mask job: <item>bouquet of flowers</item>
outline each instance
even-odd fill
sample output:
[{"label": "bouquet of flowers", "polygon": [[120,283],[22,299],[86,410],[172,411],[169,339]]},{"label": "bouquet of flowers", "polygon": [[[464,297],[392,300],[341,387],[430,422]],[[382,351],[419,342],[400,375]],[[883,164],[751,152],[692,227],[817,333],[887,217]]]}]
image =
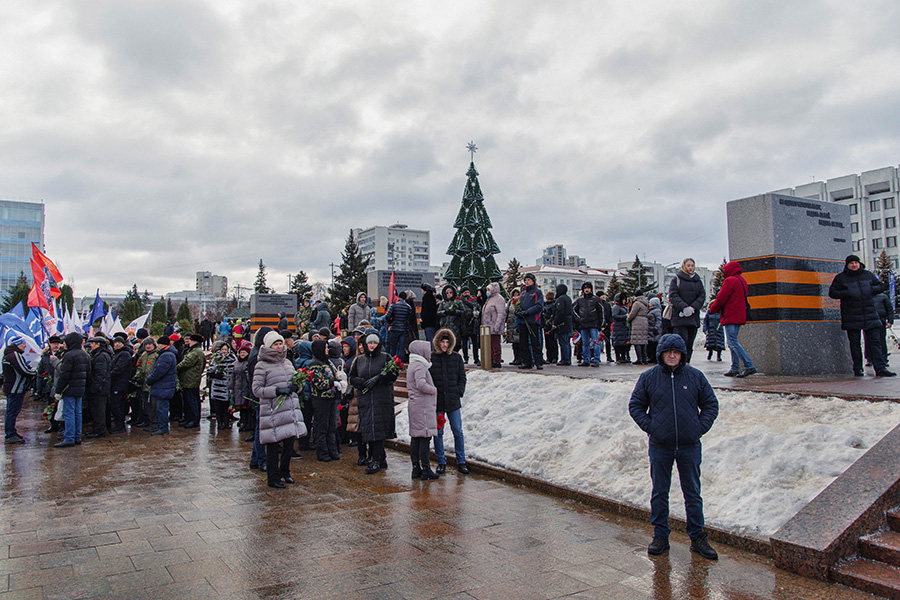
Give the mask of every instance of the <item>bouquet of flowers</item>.
[{"label": "bouquet of flowers", "polygon": [[[386,362],[378,375],[385,376],[393,376],[399,374],[399,372],[404,366],[402,361],[398,356],[394,356]],[[368,386],[361,391],[362,394],[366,394],[371,390]]]},{"label": "bouquet of flowers", "polygon": [[438,413],[437,416],[437,421],[438,429],[442,431],[446,422],[446,418],[444,413]]},{"label": "bouquet of flowers", "polygon": [[[290,382],[299,388],[298,395],[300,401],[300,405],[303,406],[305,398],[305,394],[303,392],[304,387],[310,379],[311,375],[307,368],[302,368],[295,371]],[[288,397],[289,396],[284,394],[276,397],[275,402],[274,411],[277,411]]]}]

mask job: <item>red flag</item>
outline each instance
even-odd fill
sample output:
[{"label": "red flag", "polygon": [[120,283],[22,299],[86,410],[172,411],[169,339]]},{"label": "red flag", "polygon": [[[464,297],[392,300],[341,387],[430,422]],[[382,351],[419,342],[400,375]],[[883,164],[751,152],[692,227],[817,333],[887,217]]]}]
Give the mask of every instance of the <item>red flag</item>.
[{"label": "red flag", "polygon": [[393,270],[392,272],[389,284],[389,288],[388,292],[390,305],[396,302],[400,299],[399,298],[396,293],[395,282],[395,274]]},{"label": "red flag", "polygon": [[54,263],[45,255],[39,250],[34,242],[32,242],[33,258],[41,267],[47,267],[51,275],[57,284],[58,285],[62,282],[63,278],[60,272]]},{"label": "red flag", "polygon": [[37,283],[33,283],[27,299],[27,307],[39,307],[47,309],[49,311],[50,309],[41,290],[41,289]]}]

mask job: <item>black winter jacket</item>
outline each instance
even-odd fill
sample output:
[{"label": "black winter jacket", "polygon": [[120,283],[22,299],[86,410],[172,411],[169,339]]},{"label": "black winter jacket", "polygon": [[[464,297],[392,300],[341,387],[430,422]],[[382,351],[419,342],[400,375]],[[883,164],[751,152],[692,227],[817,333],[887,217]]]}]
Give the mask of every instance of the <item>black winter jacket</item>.
[{"label": "black winter jacket", "polygon": [[456,352],[452,352],[452,345],[450,354],[432,351],[430,372],[437,391],[437,412],[451,412],[461,408],[461,399],[465,392],[466,382],[466,376],[464,364],[461,356]]},{"label": "black winter jacket", "polygon": [[19,349],[16,345],[11,344],[6,347],[2,361],[3,381],[3,388],[4,394],[8,395],[12,393],[23,394],[36,373],[25,360],[23,351]]},{"label": "black winter jacket", "polygon": [[880,280],[872,273],[862,268],[856,271],[845,268],[844,271],[835,276],[829,290],[829,297],[840,300],[841,326],[842,330],[868,330],[882,327],[882,322],[875,306],[874,297],[884,289]]},{"label": "black winter jacket", "polygon": [[553,311],[552,324],[557,327],[557,332],[563,334],[570,334],[573,330],[573,320],[574,316],[572,299],[567,295],[568,289],[564,284],[558,284],[556,290],[556,298]]},{"label": "black winter jacket", "polygon": [[886,327],[894,323],[894,311],[889,298],[883,291],[882,293],[877,294],[874,299],[877,313]]},{"label": "black winter jacket", "polygon": [[70,333],[65,338],[67,350],[62,356],[58,369],[57,367],[54,393],[68,397],[79,398],[85,395],[91,368],[91,362],[90,355],[82,348],[83,338],[79,333]]},{"label": "black winter jacket", "polygon": [[[604,324],[608,325],[605,308],[601,300],[596,296],[591,294],[579,296],[575,301],[573,309],[577,319],[579,329],[599,329],[603,328]],[[611,318],[611,308],[610,310],[610,320]]]},{"label": "black winter jacket", "polygon": [[119,392],[128,393],[130,381],[133,376],[134,370],[131,346],[127,344],[114,352],[110,373],[110,393]]},{"label": "black winter jacket", "polygon": [[[671,280],[669,288],[669,301],[673,306],[673,312],[671,320],[672,327],[682,327],[687,326],[700,327],[700,310],[705,302],[705,290],[702,281],[697,273],[690,275],[680,269],[676,273],[676,277]],[[693,314],[686,317],[680,316],[681,312],[689,306],[693,309]]]},{"label": "black winter jacket", "polygon": [[[711,387],[702,372],[686,364],[686,347],[681,337],[673,334],[662,335],[657,351],[660,364],[642,373],[635,386],[629,404],[629,414],[641,429],[649,435],[651,443],[667,447],[690,446],[700,443],[700,438],[711,428],[718,414],[718,401]],[[663,364],[662,355],[667,350],[677,350],[681,352],[681,363],[672,369]]]},{"label": "black winter jacket", "polygon": [[103,396],[108,396],[110,393],[111,375],[111,370],[113,359],[113,355],[111,350],[107,344],[101,344],[98,348],[90,351],[91,359],[91,374],[89,380],[88,395],[96,397]]},{"label": "black winter jacket", "polygon": [[428,292],[424,293],[421,304],[420,322],[422,328],[437,328],[437,303],[433,292]]},{"label": "black winter jacket", "polygon": [[386,311],[384,319],[389,325],[389,330],[397,332],[405,332],[409,330],[410,312],[410,308],[406,301],[401,299],[390,306]]},{"label": "black winter jacket", "polygon": [[[382,348],[381,342],[373,351],[366,350],[353,361],[349,376],[350,383],[357,389],[357,404],[359,415],[359,432],[363,442],[379,441],[396,437],[396,429],[393,396],[393,384],[397,377],[396,375],[382,375],[381,372],[385,364],[392,359]],[[363,393],[366,381],[373,377],[378,377],[378,382],[370,389]]]}]

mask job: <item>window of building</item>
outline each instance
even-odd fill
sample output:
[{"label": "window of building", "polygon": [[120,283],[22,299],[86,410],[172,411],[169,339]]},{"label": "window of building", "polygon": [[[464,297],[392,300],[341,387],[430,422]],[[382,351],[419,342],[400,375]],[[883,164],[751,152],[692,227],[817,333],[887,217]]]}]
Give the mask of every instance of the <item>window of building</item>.
[{"label": "window of building", "polygon": [[882,239],[880,238],[876,238],[872,239],[872,246],[873,250],[880,250],[882,247]]},{"label": "window of building", "polygon": [[879,219],[874,219],[872,220],[871,221],[871,230],[875,231],[876,230],[880,230],[881,228],[881,220]]},{"label": "window of building", "polygon": [[891,264],[893,269],[896,269],[900,268],[900,260],[899,262],[897,258],[892,258],[891,260]]},{"label": "window of building", "polygon": [[881,202],[878,200],[872,200],[869,202],[870,206],[870,210],[871,212],[875,212],[880,210]]},{"label": "window of building", "polygon": [[861,242],[859,241],[852,241],[851,243],[851,247],[852,251],[856,252],[860,251],[860,246]]},{"label": "window of building", "polygon": [[850,225],[852,235],[859,232],[859,224],[853,221]]},{"label": "window of building", "polygon": [[890,236],[886,238],[886,246],[890,248],[891,247],[896,247],[897,245],[897,237],[895,236]]},{"label": "window of building", "polygon": [[892,196],[891,198],[884,198],[883,203],[884,209],[893,209],[895,206],[895,200]]},{"label": "window of building", "polygon": [[858,205],[855,203],[849,205],[851,215],[855,215],[858,214]]},{"label": "window of building", "polygon": [[885,217],[884,222],[885,220],[885,229],[894,228],[896,227],[896,217]]}]

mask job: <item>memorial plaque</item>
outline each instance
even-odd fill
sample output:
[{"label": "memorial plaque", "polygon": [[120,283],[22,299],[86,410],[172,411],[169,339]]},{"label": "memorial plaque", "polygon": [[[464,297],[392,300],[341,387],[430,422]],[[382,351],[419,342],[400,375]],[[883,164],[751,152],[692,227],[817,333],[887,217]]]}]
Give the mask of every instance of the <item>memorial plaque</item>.
[{"label": "memorial plaque", "polygon": [[284,313],[288,319],[288,326],[292,332],[295,328],[293,317],[297,311],[297,296],[293,294],[255,294],[250,297],[251,332],[258,330],[261,326],[268,326],[276,329],[280,320],[280,314]]},{"label": "memorial plaque", "polygon": [[427,283],[435,287],[436,279],[436,274],[432,273],[380,270],[367,273],[367,293],[376,307],[381,296],[388,297],[391,274],[394,273],[396,294],[411,289],[415,294],[418,301],[422,298],[421,283]]},{"label": "memorial plaque", "polygon": [[823,375],[849,373],[852,368],[845,334],[840,329],[839,302],[828,298],[828,290],[835,275],[844,269],[844,258],[851,253],[849,206],[775,194],[766,194],[726,203],[730,258],[740,263],[749,288],[750,311],[747,325],[741,329],[741,342],[760,372],[772,375]]}]

